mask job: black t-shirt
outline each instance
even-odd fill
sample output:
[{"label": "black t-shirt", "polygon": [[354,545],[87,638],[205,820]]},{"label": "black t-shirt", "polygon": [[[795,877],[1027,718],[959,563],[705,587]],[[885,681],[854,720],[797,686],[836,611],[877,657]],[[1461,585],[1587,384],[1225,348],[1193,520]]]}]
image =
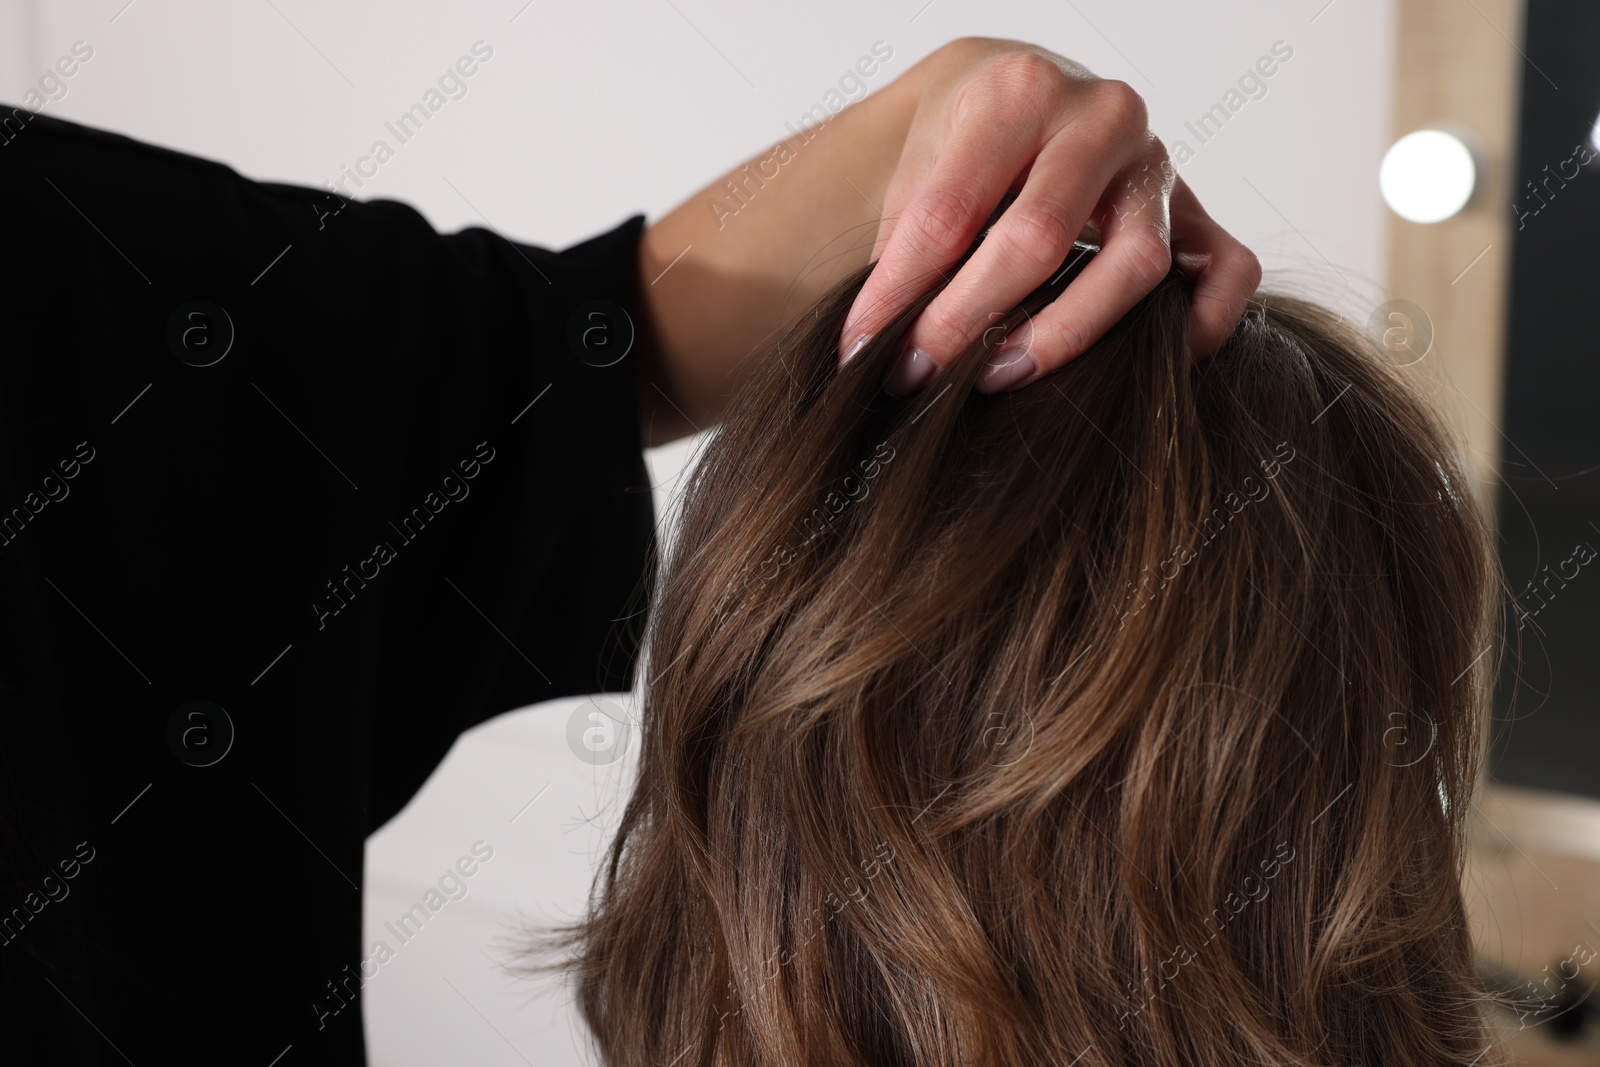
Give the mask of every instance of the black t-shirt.
[{"label": "black t-shirt", "polygon": [[0,1059],[47,1063],[356,1064],[363,1060],[359,981],[363,840],[409,800],[463,729],[517,705],[630,685],[648,587],[653,515],[639,432],[633,328],[644,326],[636,257],[643,216],[560,253],[513,243],[480,227],[442,236],[399,202],[345,202],[319,190],[247,181],[224,166],[38,115],[0,134],[0,204],[5,205],[0,425]]}]

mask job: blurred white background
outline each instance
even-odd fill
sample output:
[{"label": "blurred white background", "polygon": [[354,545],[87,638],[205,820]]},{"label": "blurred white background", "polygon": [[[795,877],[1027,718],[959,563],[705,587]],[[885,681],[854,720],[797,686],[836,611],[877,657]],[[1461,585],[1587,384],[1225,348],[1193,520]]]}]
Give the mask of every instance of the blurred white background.
[{"label": "blurred white background", "polygon": [[[1031,39],[1132,85],[1148,100],[1153,128],[1171,149],[1184,140],[1195,154],[1179,168],[1213,216],[1259,254],[1270,275],[1364,318],[1385,281],[1388,224],[1375,177],[1390,135],[1394,0],[1066,0],[860,0],[760,6],[721,0],[459,0],[453,4],[247,0],[223,5],[188,0],[0,0],[0,100],[15,104],[80,39],[94,50],[44,112],[224,162],[250,177],[319,186],[362,157],[395,119],[480,39],[494,56],[356,195],[409,201],[442,230],[484,223],[517,240],[559,248],[641,211],[656,219],[725,169],[773,143],[878,40],[894,52],[868,86],[877,89],[941,43],[966,34]],[[367,846],[369,942],[479,839],[494,849],[462,900],[450,903],[366,985],[369,1050],[373,1064],[561,1065],[583,1062],[581,1029],[560,988],[517,981],[503,973],[495,944],[517,918],[556,919],[578,915],[630,762],[596,770],[566,747],[571,701],[512,712],[464,736],[418,798]],[[1294,53],[1205,145],[1188,129],[1280,40]],[[695,441],[651,453],[660,513]],[[151,209],[179,214],[195,208],[177,200]]]}]

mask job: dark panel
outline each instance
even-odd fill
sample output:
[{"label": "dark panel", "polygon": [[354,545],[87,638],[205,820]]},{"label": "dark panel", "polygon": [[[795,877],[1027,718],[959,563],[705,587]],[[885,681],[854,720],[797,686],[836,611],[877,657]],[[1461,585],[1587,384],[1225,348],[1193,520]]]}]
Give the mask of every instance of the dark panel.
[{"label": "dark panel", "polygon": [[1590,140],[1600,107],[1600,5],[1590,0],[1528,0],[1513,202],[1504,209],[1512,211],[1512,263],[1502,449],[1504,482],[1497,497],[1503,567],[1522,608],[1508,615],[1510,644],[1497,688],[1492,773],[1499,781],[1600,797],[1600,464],[1600,359],[1596,359],[1596,320],[1600,313],[1600,164]]}]

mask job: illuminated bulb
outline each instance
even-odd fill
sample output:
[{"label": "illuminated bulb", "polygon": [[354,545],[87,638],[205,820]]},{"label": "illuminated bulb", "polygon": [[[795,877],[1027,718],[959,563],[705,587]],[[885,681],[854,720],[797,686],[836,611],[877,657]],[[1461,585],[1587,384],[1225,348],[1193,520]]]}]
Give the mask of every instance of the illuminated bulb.
[{"label": "illuminated bulb", "polygon": [[1390,208],[1403,218],[1418,223],[1434,223],[1453,217],[1467,204],[1475,188],[1477,167],[1473,152],[1461,138],[1443,130],[1427,129],[1411,133],[1397,141],[1385,155],[1380,168],[1379,181],[1382,196]]}]

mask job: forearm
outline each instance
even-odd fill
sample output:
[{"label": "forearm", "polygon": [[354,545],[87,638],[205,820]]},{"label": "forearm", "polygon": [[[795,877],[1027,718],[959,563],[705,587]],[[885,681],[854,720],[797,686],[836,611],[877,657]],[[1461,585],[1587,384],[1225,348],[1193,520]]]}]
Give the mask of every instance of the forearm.
[{"label": "forearm", "polygon": [[646,442],[656,446],[713,424],[751,367],[754,354],[789,318],[807,308],[838,279],[869,261],[887,188],[919,98],[917,83],[927,59],[876,93],[839,112],[825,124],[766,149],[705,187],[647,229],[641,242],[640,267],[652,342],[644,347],[640,379],[641,414]]}]

